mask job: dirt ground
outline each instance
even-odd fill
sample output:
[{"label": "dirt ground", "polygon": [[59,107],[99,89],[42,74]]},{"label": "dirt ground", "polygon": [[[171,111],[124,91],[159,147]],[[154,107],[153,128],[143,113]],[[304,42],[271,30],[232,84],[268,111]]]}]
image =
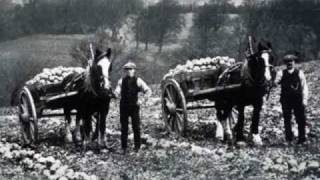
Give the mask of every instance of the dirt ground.
[{"label": "dirt ground", "polygon": [[[231,146],[219,141],[214,137],[215,125],[211,122],[215,117],[213,109],[188,111],[189,133],[184,138],[168,133],[161,118],[161,105],[158,99],[158,88],[153,88],[156,92],[150,104],[143,107],[141,112],[142,120],[143,143],[142,148],[137,154],[133,150],[132,133],[129,137],[130,152],[126,155],[120,154],[120,129],[118,105],[116,101],[112,102],[110,112],[107,118],[107,148],[99,151],[95,147],[95,143],[92,143],[92,149],[83,152],[80,147],[73,144],[67,144],[63,142],[64,126],[64,117],[39,118],[39,146],[34,149],[20,147],[20,130],[16,110],[12,108],[1,108],[0,116],[0,179],[260,179],[320,179],[320,145],[319,141],[320,125],[319,93],[320,89],[319,83],[320,75],[317,71],[320,67],[318,62],[314,61],[300,65],[305,72],[307,77],[311,95],[307,110],[308,124],[308,143],[303,146],[292,145],[288,146],[284,145],[283,121],[279,101],[279,88],[273,90],[270,98],[265,104],[261,113],[260,130],[264,145],[260,147],[245,146],[241,147]],[[250,125],[251,108],[246,108],[246,131],[247,135]]]}]

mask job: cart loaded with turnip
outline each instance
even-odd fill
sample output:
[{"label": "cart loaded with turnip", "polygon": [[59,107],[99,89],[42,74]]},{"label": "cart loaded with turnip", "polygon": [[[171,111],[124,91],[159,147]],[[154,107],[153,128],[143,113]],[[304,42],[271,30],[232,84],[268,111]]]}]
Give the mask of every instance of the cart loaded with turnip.
[{"label": "cart loaded with turnip", "polygon": [[[161,96],[162,108],[162,117],[168,130],[183,136],[186,135],[188,124],[188,110],[202,109],[207,108],[215,108],[215,101],[222,97],[221,95],[225,93],[231,93],[241,88],[241,84],[230,84],[228,80],[231,73],[242,67],[242,63],[237,63],[233,58],[217,56],[219,57],[210,58],[210,57],[191,60],[187,60],[184,65],[178,65],[173,69],[172,69],[162,78],[161,87],[162,92]],[[235,116],[236,110],[233,110],[229,117],[230,126],[233,126],[235,122]]]},{"label": "cart loaded with turnip", "polygon": [[45,111],[49,109],[52,110],[61,109],[65,103],[72,103],[72,102],[78,93],[77,88],[78,81],[84,78],[85,72],[84,68],[78,67],[64,67],[60,66],[55,68],[50,69],[45,67],[42,72],[38,74],[32,79],[26,82],[24,86],[20,92],[18,99],[19,99],[19,121],[21,128],[22,139],[25,144],[29,144],[37,142],[38,138],[38,118],[49,116],[62,116],[66,115],[62,112],[54,113]]}]

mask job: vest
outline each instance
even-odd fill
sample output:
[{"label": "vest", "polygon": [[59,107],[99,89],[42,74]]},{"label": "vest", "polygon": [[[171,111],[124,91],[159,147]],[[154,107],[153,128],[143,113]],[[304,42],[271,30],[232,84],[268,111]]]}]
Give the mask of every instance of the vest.
[{"label": "vest", "polygon": [[281,99],[283,100],[287,99],[285,100],[302,100],[302,89],[301,82],[299,76],[299,70],[295,69],[293,73],[291,75],[287,70],[283,70],[283,74],[280,84],[281,82]]},{"label": "vest", "polygon": [[141,89],[138,87],[137,82],[137,77],[130,77],[126,76],[122,81],[121,94],[121,101],[120,103],[124,105],[136,105],[138,100],[138,93],[139,93]]}]

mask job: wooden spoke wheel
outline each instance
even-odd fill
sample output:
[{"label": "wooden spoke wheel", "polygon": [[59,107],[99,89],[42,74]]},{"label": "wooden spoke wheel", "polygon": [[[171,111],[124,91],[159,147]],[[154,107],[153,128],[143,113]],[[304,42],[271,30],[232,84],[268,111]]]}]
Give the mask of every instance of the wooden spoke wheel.
[{"label": "wooden spoke wheel", "polygon": [[165,81],[164,85],[162,87],[162,105],[163,119],[165,123],[166,127],[170,132],[174,132],[180,135],[184,136],[186,131],[187,125],[187,111],[186,100],[183,92],[179,84],[176,80],[172,79],[170,79]]},{"label": "wooden spoke wheel", "polygon": [[27,87],[24,87],[20,93],[19,98],[19,121],[21,128],[22,139],[25,144],[32,144],[37,142],[38,138],[38,137],[37,114],[33,98],[31,94],[31,93]]}]

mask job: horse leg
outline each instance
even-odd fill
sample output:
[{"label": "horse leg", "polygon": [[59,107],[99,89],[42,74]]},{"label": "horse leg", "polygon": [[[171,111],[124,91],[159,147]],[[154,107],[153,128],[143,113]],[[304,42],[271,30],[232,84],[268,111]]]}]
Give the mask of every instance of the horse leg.
[{"label": "horse leg", "polygon": [[80,131],[80,123],[81,117],[80,119],[80,115],[77,111],[76,119],[76,123],[75,132],[74,133],[76,142],[80,142],[82,139]]},{"label": "horse leg", "polygon": [[98,126],[99,130],[98,128],[99,131],[98,136],[99,134],[98,139],[98,143],[100,147],[106,147],[105,136],[106,123],[106,119],[107,113],[105,112],[100,112],[99,121],[99,128]]},{"label": "horse leg", "polygon": [[238,119],[237,123],[235,127],[236,137],[236,141],[244,141],[243,129],[244,125],[244,105],[238,105],[238,110],[239,114],[238,115]]},{"label": "horse leg", "polygon": [[92,115],[92,122],[95,122],[96,128],[95,126],[95,131],[93,133],[92,137],[92,141],[96,140],[97,139],[99,135],[99,131],[98,130],[100,126],[99,123],[100,125],[99,117],[100,119],[100,113],[94,113],[94,115]]},{"label": "horse leg", "polygon": [[90,135],[92,127],[90,126],[92,126],[91,123],[91,117],[89,115],[85,115],[83,119],[84,127],[84,134],[83,149],[86,150],[90,141]]},{"label": "horse leg", "polygon": [[216,125],[216,132],[215,137],[220,140],[223,140],[224,138],[224,127],[225,119],[223,119],[223,110],[219,108],[216,109],[216,114],[218,121],[214,121],[214,122]]},{"label": "horse leg", "polygon": [[71,125],[70,125],[71,123],[71,110],[66,108],[64,108],[65,120],[65,142],[70,143],[72,142]]},{"label": "horse leg", "polygon": [[262,107],[262,100],[253,105],[254,106],[252,119],[251,130],[252,140],[255,145],[262,145],[262,140],[259,134],[259,126],[260,114]]},{"label": "horse leg", "polygon": [[224,134],[226,135],[224,135],[226,142],[231,143],[233,139],[233,137],[231,127],[231,123],[230,116],[232,116],[232,107],[230,107],[227,109],[226,110],[224,117],[223,125],[224,129]]},{"label": "horse leg", "polygon": [[233,138],[232,133],[231,127],[230,124],[231,124],[230,119],[231,114],[232,110],[232,106],[229,106],[217,104],[217,109],[216,107],[217,113],[217,115],[216,113],[218,119],[221,123],[223,131],[223,135],[222,136],[224,140],[228,143],[231,143]]},{"label": "horse leg", "polygon": [[102,147],[106,147],[107,144],[105,139],[106,125],[106,119],[109,112],[109,108],[110,100],[108,100],[106,104],[105,104],[103,109],[100,111],[99,124],[99,141],[98,139],[99,143],[99,146]]}]

